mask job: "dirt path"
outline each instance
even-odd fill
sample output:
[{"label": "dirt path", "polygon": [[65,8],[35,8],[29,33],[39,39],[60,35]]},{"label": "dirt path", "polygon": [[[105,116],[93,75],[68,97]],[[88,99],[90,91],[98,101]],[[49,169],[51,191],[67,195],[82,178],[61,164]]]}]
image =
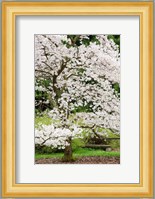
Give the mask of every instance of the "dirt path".
[{"label": "dirt path", "polygon": [[118,157],[103,157],[99,156],[101,157],[81,157],[77,159],[73,162],[63,162],[61,158],[43,158],[35,161],[37,162],[34,163],[39,164],[120,164],[120,158]]}]

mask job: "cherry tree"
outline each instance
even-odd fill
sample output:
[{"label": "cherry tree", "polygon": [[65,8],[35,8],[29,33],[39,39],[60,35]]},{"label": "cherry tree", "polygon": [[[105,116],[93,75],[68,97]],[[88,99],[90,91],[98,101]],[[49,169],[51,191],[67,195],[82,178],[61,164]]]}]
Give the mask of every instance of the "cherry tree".
[{"label": "cherry tree", "polygon": [[[90,41],[90,35],[75,35],[71,36],[67,35],[35,35],[35,87],[36,91],[42,91],[48,93],[48,100],[42,99],[42,101],[36,101],[36,106],[40,103],[50,104],[51,110],[47,113],[52,119],[52,124],[48,126],[44,125],[40,126],[35,132],[35,140],[36,144],[52,146],[50,147],[64,149],[64,159],[68,161],[72,160],[72,149],[71,144],[73,139],[83,137],[82,133],[84,128],[90,133],[97,136],[101,133],[98,132],[98,128],[109,129],[115,133],[119,133],[120,123],[120,97],[118,92],[112,87],[116,83],[120,84],[120,56],[118,47],[113,40],[109,40],[106,35],[95,35],[95,41]],[[77,112],[78,107],[85,107],[89,106],[89,111]],[[106,130],[102,132],[106,137]]]}]

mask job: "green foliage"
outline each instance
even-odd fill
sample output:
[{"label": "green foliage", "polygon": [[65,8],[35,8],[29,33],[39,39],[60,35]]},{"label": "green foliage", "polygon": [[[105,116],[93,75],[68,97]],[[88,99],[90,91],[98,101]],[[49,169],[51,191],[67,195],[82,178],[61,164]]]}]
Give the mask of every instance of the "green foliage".
[{"label": "green foliage", "polygon": [[111,39],[118,45],[119,49],[120,52],[120,35],[108,35],[108,39],[110,40]]},{"label": "green foliage", "polygon": [[106,129],[107,135],[108,133],[108,138],[119,138],[119,135],[114,133],[109,129]]},{"label": "green foliage", "polygon": [[89,46],[90,44],[90,42],[94,43],[98,44],[97,45],[101,43],[99,41],[96,37],[96,35],[88,35],[88,36],[87,40],[86,38],[82,40],[82,42],[85,46]]},{"label": "green foliage", "polygon": [[[37,114],[42,112],[49,108],[51,108],[51,105],[49,104],[42,103],[42,101],[46,101],[50,99],[50,98],[49,94],[45,91],[43,91],[35,90],[35,102],[36,100],[35,113]],[[36,81],[36,85],[38,86],[42,86],[46,88],[49,86],[50,82],[50,80],[46,79],[41,79],[43,80]]]},{"label": "green foliage", "polygon": [[[107,138],[106,143],[106,144],[110,145],[112,149],[119,149],[120,147],[120,139],[110,139],[108,140]],[[106,129],[106,130],[108,134],[108,138],[119,138],[119,135],[113,133],[110,129]]]},{"label": "green foliage", "polygon": [[120,140],[109,140],[108,142],[112,149],[119,149],[120,147]]},{"label": "green foliage", "polygon": [[40,124],[46,125],[50,125],[52,123],[52,119],[45,114],[42,115],[44,116],[35,117],[35,128],[38,128]]},{"label": "green foliage", "polygon": [[72,113],[85,112],[92,112],[91,103],[87,103],[86,105],[75,107],[73,111],[72,112]]},{"label": "green foliage", "polygon": [[83,44],[86,46],[89,46],[91,42],[94,43],[96,43],[98,46],[100,43],[98,39],[97,39],[96,35],[88,35],[88,38],[83,38],[81,41],[80,36],[81,35],[67,35],[67,39],[68,37],[71,41],[71,45],[69,42],[63,41],[61,42],[67,46],[67,48],[69,48],[73,46],[79,46]]},{"label": "green foliage", "polygon": [[72,140],[72,147],[73,151],[77,150],[79,147],[83,147],[85,144],[84,140],[79,138],[75,138],[77,139]]},{"label": "green foliage", "polygon": [[[93,145],[97,144],[106,145],[110,145],[112,149],[119,149],[120,147],[120,139],[118,135],[114,133],[109,129],[106,129],[97,127],[95,130],[96,132],[100,132],[101,133],[106,131],[107,133],[107,137],[101,135],[98,137],[96,136],[92,137],[88,137],[87,142],[89,144],[95,144]],[[107,139],[109,138],[118,138],[116,139]]]},{"label": "green foliage", "polygon": [[112,85],[115,91],[120,95],[120,87],[119,83],[116,83]]},{"label": "green foliage", "polygon": [[63,150],[61,149],[53,149],[52,147],[46,146],[35,145],[35,153],[38,154],[53,154],[54,153],[55,154],[63,152]]},{"label": "green foliage", "polygon": [[78,71],[78,75],[82,74],[85,70],[84,68],[79,68]]}]

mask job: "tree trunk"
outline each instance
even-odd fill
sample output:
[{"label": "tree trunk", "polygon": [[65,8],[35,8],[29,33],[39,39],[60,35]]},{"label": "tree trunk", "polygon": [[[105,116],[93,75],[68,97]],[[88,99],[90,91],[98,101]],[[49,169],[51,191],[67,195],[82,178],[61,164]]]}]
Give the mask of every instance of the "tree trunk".
[{"label": "tree trunk", "polygon": [[69,139],[68,143],[69,141],[69,145],[65,147],[64,154],[63,161],[68,162],[72,162],[74,160],[73,157],[72,148],[71,143],[71,139]]}]

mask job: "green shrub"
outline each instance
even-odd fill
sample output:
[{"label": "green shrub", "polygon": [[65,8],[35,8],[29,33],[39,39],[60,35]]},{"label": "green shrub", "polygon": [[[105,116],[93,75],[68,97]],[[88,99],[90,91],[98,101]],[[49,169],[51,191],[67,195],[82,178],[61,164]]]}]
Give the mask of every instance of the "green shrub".
[{"label": "green shrub", "polygon": [[52,147],[46,146],[35,145],[35,153],[40,154],[45,154],[58,153],[65,151],[61,149],[54,149],[56,148],[53,149]]},{"label": "green shrub", "polygon": [[39,117],[35,117],[35,128],[38,128],[40,124],[46,125],[50,125],[52,123],[52,119],[45,114]]},{"label": "green shrub", "polygon": [[111,140],[110,139],[109,144],[112,148],[113,149],[114,149],[118,148],[116,149],[120,148],[120,140],[118,139],[116,140]]},{"label": "green shrub", "polygon": [[77,138],[73,140],[72,141],[72,147],[73,151],[81,147],[85,146],[85,143],[83,139]]}]

